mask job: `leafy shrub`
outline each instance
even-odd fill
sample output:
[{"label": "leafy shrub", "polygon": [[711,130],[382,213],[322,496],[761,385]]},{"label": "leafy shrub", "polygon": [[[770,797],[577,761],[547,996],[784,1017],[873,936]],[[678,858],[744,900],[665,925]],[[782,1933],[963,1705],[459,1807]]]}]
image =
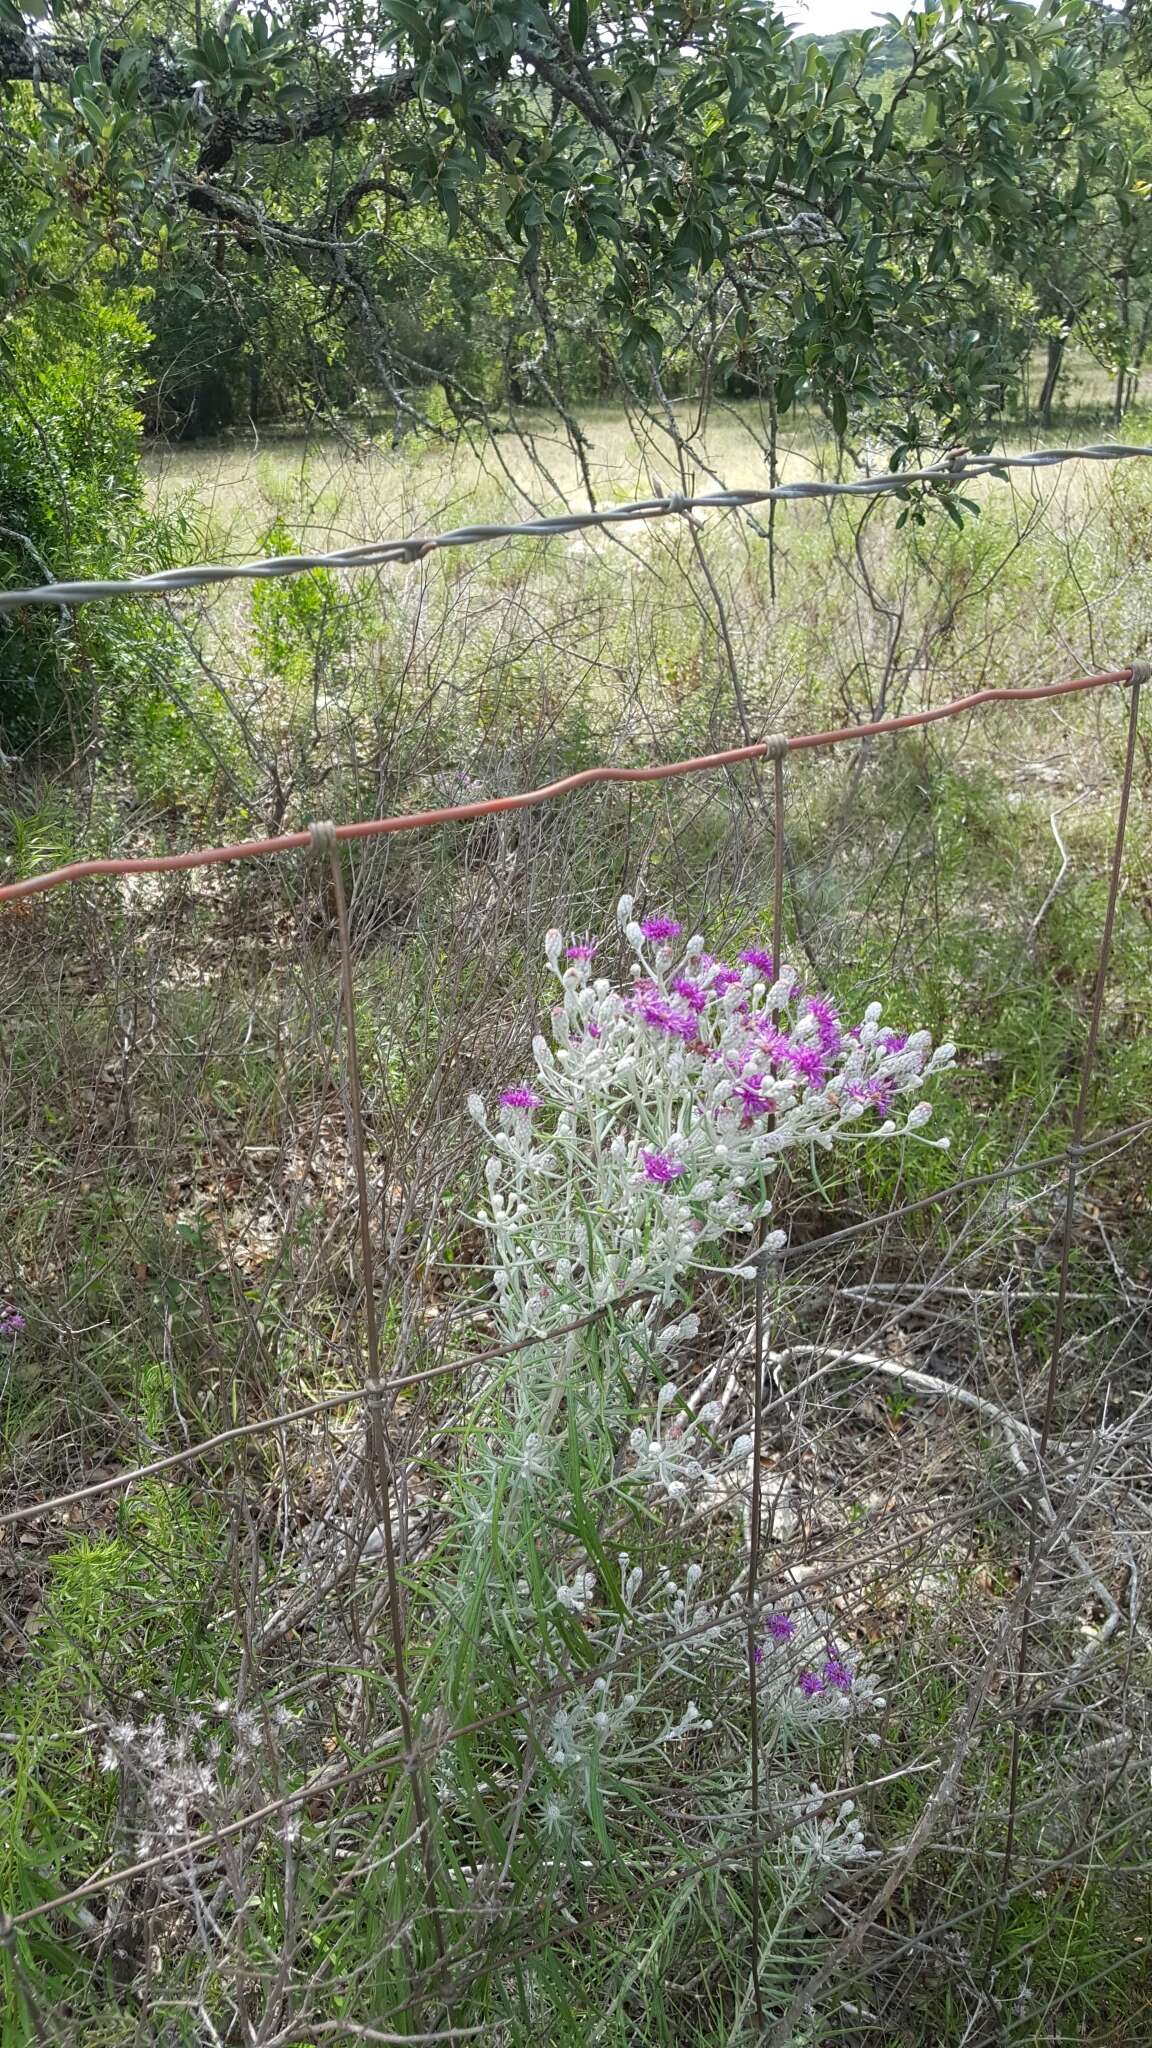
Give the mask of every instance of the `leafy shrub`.
[{"label": "leafy shrub", "polygon": [[[138,464],[140,421],[132,402],[148,337],[136,306],[124,295],[109,305],[90,292],[65,305],[39,299],[0,328],[0,367],[7,399],[0,413],[0,585],[13,588],[57,580],[124,576],[164,567],[186,541],[179,520],[158,518],[146,508]],[[96,716],[120,708],[138,693],[156,686],[177,647],[166,618],[154,607],[131,601],[68,611],[36,607],[0,615],[0,745],[9,750],[74,745]]]},{"label": "leafy shrub", "polygon": [[[318,569],[307,574],[259,582],[253,586],[251,601],[254,643],[263,673],[296,684],[322,681],[337,685],[348,677],[357,648],[380,626],[370,592],[364,585],[346,587],[336,575]],[[295,555],[308,545],[297,540],[279,516],[261,537],[260,554],[268,556]]]}]

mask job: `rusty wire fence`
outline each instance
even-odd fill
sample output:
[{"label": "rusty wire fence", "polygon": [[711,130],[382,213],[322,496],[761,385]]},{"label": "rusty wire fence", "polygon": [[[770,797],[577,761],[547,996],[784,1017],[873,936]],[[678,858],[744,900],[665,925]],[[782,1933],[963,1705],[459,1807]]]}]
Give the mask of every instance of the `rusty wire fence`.
[{"label": "rusty wire fence", "polygon": [[[821,2013],[834,2039],[869,2038],[842,1986],[906,2005],[934,1934],[978,2003],[998,1990],[972,1963],[974,1907],[954,1882],[960,1859],[979,1871],[994,1963],[1017,1901],[1082,1876],[1125,1825],[1144,1737],[1129,1707],[1148,1636],[1140,1613],[1149,1410],[1146,1291],[1108,1248],[1115,1286],[1088,1284],[1079,1254],[1099,1188],[1147,1135],[1144,1123],[1097,1128],[1094,1094],[1147,666],[1124,668],[671,763],[587,769],[534,791],[175,855],[84,861],[0,889],[12,964],[8,1092],[36,1133],[6,1130],[9,1188],[28,1164],[7,1231],[36,1261],[11,1270],[6,1400],[13,1457],[0,1521],[9,1653],[32,1673],[14,1810],[2,1936],[10,1977],[9,2039],[255,2042],[560,2038],[555,1968],[576,1980],[614,1915],[650,1934],[649,1908],[689,1885],[718,1917],[730,1975],[704,2031],[709,1988],[661,1947],[668,2035],[647,2035],[636,1985],[614,1985],[587,2039],[795,2039]],[[730,930],[769,903],[773,959],[789,959],[787,759],[1002,706],[1097,691],[1127,695],[1127,729],[1092,992],[1067,1140],[1050,1141],[1043,1103],[1023,1106],[1013,1156],[915,1168],[796,1207],[787,1242],[734,1297],[718,1282],[678,1427],[715,1408],[692,1498],[651,1529],[647,1571],[677,1579],[680,1607],[660,1655],[683,1656],[731,1737],[744,1766],[724,1784],[667,1746],[642,1818],[604,1819],[610,1756],[576,1853],[547,1846],[558,1743],[637,1666],[616,1590],[612,1627],[575,1596],[547,1653],[491,1643],[455,1580],[471,1466],[514,1394],[521,1355],[552,1357],[560,1387],[575,1336],[619,1344],[639,1287],[512,1343],[495,1341],[465,1101],[521,1069],[541,981],[529,967],[545,926],[604,923],[577,854],[584,831],[623,887],[644,849],[693,839],[665,786],[716,779],[734,826],[697,886]],[[833,1723],[817,1802],[801,1814],[792,1759],[763,1703],[764,1614],[794,1599],[818,1608],[885,1680],[868,1725]],[[829,1877],[826,1907],[784,1915],[776,1847],[852,1800],[883,1851]],[[565,1587],[581,1559],[604,1574],[617,1534],[545,1503],[516,1569]],[[397,885],[371,844],[408,837],[418,926],[384,948],[371,912]],[[727,1597],[693,1604],[682,1574],[694,1541],[730,1566]],[[226,878],[270,855],[255,907]],[[465,1685],[448,1649],[473,1630],[478,1658]],[[512,811],[529,821],[511,854],[499,831]],[[626,1434],[604,1496],[627,1470]],[[500,2018],[476,2017],[497,1983]]]}]

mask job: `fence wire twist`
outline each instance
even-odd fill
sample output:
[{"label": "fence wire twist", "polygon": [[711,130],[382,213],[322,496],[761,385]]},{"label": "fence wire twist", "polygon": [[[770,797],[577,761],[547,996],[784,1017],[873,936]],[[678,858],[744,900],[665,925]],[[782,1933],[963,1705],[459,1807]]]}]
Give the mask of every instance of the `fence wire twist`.
[{"label": "fence wire twist", "polygon": [[546,539],[601,528],[710,511],[740,511],[779,502],[873,498],[922,486],[951,487],[1015,470],[1038,471],[1073,462],[1107,463],[1152,457],[1152,446],[1107,443],[1010,455],[959,456],[925,468],[845,481],[805,480],[762,488],[732,489],[694,495],[674,493],[586,511],[574,511],[525,521],[470,524],[439,533],[370,542],[341,550],[280,556],[235,564],[195,564],[125,579],[57,581],[26,588],[0,591],[0,613],[28,606],[73,607],[100,600],[154,596],[236,581],[270,580],[317,570],[355,570],[396,564],[410,565],[444,550],[516,539]]}]

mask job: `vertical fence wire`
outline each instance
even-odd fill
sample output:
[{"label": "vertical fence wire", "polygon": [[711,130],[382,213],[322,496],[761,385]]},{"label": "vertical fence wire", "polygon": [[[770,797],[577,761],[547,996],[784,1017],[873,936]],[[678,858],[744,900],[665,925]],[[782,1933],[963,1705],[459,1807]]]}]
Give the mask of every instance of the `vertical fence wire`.
[{"label": "vertical fence wire", "polygon": [[421,1838],[427,1907],[437,1955],[444,1956],[444,1939],[436,1898],[428,1807],[416,1743],[417,1725],[408,1688],[405,1653],[405,1620],[393,1522],[399,1500],[385,1419],[372,1239],[350,929],[340,852],[332,822],[310,827],[312,843],[318,854],[327,860],[332,887],[340,960],[341,1004],[343,1012],[349,1137],[356,1177],[361,1278],[368,1373],[366,1392],[366,1458],[370,1489],[376,1495],[382,1539],[398,1713],[404,1740],[404,1765],[408,1778],[417,1830]]},{"label": "vertical fence wire", "polygon": [[[1104,1001],[1110,968],[1116,916],[1122,883],[1127,827],[1134,772],[1143,684],[1152,676],[1152,665],[1144,662],[1132,663],[1126,753],[1116,812],[1107,901],[1102,925],[1091,1010],[1081,1066],[1066,1168],[1056,1303],[1041,1425],[1036,1450],[1034,1482],[1038,1494],[1045,1485],[1043,1463],[1050,1443],[1066,1328],[1072,1242],[1088,1112],[1093,1086]],[[1039,1539],[1039,1511],[1035,1503],[1030,1519],[1026,1597],[1022,1611],[1017,1651],[1009,1764],[1008,1801],[996,1936],[992,1945],[993,1963],[1000,1946],[1005,1902],[1011,1880],[1019,1805],[1022,1732],[1034,1629],[1033,1598]]]},{"label": "vertical fence wire", "polygon": [[[761,1781],[758,1644],[756,1639],[763,1511],[762,1460],[763,1450],[766,1262],[762,1256],[754,1263],[753,1432],[750,1481],[747,1646],[749,1707],[750,1827],[754,1844],[750,1865],[751,1898],[750,1919],[752,1993],[757,2027],[762,2033],[766,2025],[760,1969]],[[788,746],[787,737],[777,734],[764,743],[773,771],[773,876],[771,952],[773,976],[778,979],[783,965],[783,906],[785,841],[783,768]]]}]

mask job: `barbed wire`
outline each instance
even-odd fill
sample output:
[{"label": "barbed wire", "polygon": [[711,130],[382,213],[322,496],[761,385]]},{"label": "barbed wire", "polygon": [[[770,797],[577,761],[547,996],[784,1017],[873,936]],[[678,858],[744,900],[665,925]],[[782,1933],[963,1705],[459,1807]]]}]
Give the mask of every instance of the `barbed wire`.
[{"label": "barbed wire", "polygon": [[[814,750],[921,727],[958,716],[990,704],[1035,702],[1148,678],[1148,664],[1138,661],[1121,668],[1056,683],[1009,688],[988,688],[921,711],[814,733],[769,739],[699,757],[635,767],[604,765],[582,770],[532,790],[451,806],[332,826],[336,841],[352,841],[470,821],[533,807],[598,783],[634,784],[679,778],[766,759],[779,743],[786,753]],[[87,878],[173,872],[306,849],[314,844],[312,828],[267,838],[165,855],[102,857],[75,862],[0,887],[0,906]]]},{"label": "barbed wire", "polygon": [[509,540],[565,536],[592,529],[707,511],[739,511],[776,502],[866,497],[904,492],[917,485],[952,487],[988,476],[1001,480],[1011,470],[1038,470],[1072,462],[1111,462],[1152,457],[1152,446],[1107,443],[1006,455],[962,455],[922,469],[842,481],[823,480],[799,481],[762,488],[729,489],[698,495],[670,493],[628,503],[513,522],[473,523],[435,534],[399,537],[332,551],[268,557],[237,564],[201,563],[123,579],[60,581],[0,592],[0,614],[28,606],[58,606],[68,608],[96,601],[163,595],[225,582],[268,580],[319,570],[347,570],[413,563],[442,550]]}]

